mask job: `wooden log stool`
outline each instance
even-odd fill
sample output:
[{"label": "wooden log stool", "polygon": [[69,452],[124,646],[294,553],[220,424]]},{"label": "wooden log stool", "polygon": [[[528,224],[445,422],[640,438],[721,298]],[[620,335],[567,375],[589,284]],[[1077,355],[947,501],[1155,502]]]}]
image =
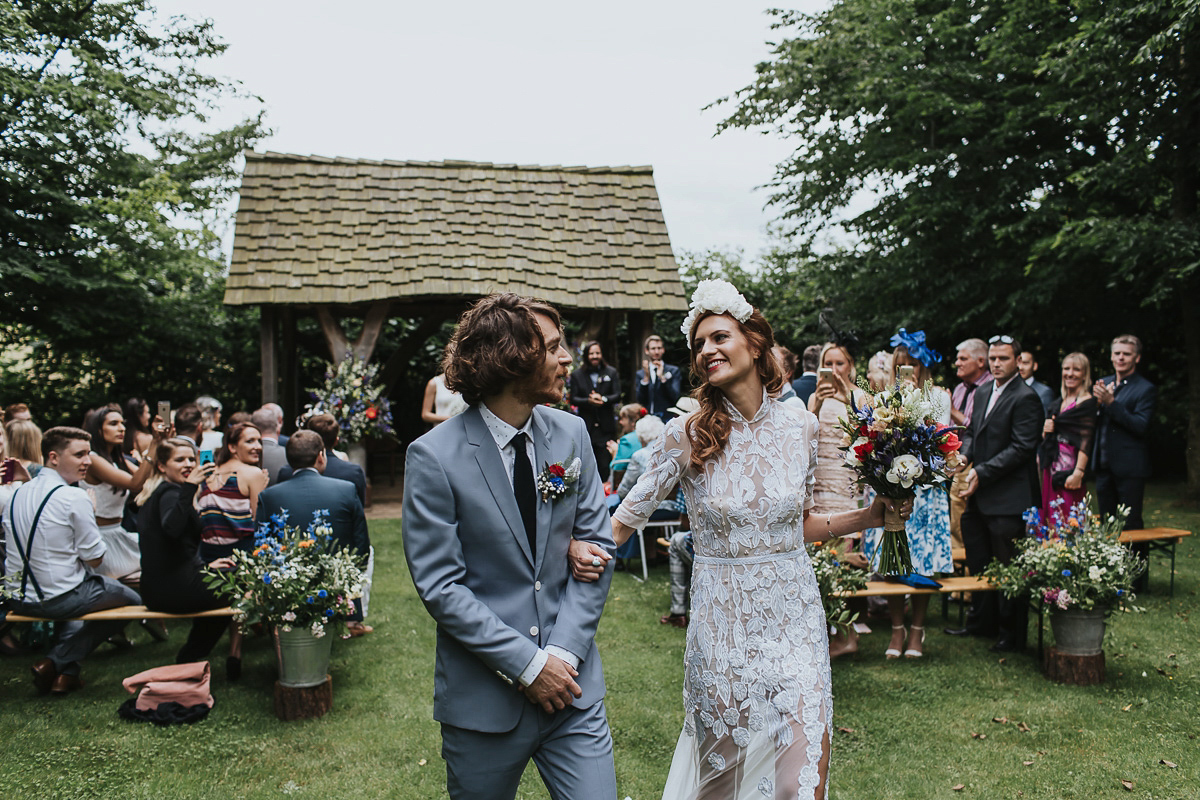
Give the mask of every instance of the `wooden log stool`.
[{"label": "wooden log stool", "polygon": [[277,718],[286,721],[320,717],[332,709],[332,679],[328,674],[324,682],[316,686],[299,688],[285,687],[277,680],[274,685],[274,711]]},{"label": "wooden log stool", "polygon": [[1084,686],[1099,684],[1105,682],[1105,657],[1103,652],[1093,655],[1075,655],[1058,652],[1057,647],[1051,646],[1046,650],[1044,660],[1044,671],[1047,679],[1059,683]]}]

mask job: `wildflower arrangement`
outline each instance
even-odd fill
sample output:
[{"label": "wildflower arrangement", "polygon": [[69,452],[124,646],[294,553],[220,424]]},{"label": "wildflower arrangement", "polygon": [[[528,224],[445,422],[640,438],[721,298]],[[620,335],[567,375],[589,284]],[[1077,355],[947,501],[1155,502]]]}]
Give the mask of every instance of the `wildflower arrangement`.
[{"label": "wildflower arrangement", "polygon": [[292,628],[308,628],[316,638],[323,637],[329,628],[354,611],[353,600],[361,597],[363,578],[354,554],[336,541],[326,519],[327,511],[317,511],[308,527],[286,525],[286,514],[277,514],[258,528],[253,551],[236,550],[232,557],[236,566],[226,570],[209,570],[204,582],[214,591],[230,598],[236,620],[249,622],[264,621],[289,632]]},{"label": "wildflower arrangement", "polygon": [[845,631],[857,620],[858,614],[848,609],[844,594],[866,587],[867,576],[865,571],[851,567],[842,560],[842,554],[837,551],[834,542],[810,544],[806,545],[813,568],[827,618],[828,624]]},{"label": "wildflower arrangement", "polygon": [[537,489],[543,503],[552,499],[556,500],[567,494],[577,481],[581,473],[581,458],[575,457],[567,466],[562,461],[551,464],[547,464],[543,470],[536,478]]},{"label": "wildflower arrangement", "polygon": [[1045,524],[1037,507],[1027,510],[1023,516],[1026,523],[1027,536],[1017,543],[1019,554],[1006,566],[994,561],[982,574],[1011,598],[1030,594],[1040,597],[1046,605],[1058,610],[1130,607],[1133,599],[1132,584],[1145,568],[1145,562],[1118,540],[1130,510],[1122,505],[1115,515],[1097,515],[1088,510],[1090,498],[1086,497],[1063,514],[1061,498],[1052,503],[1051,519]]},{"label": "wildflower arrangement", "polygon": [[386,437],[394,434],[389,399],[383,395],[383,386],[378,383],[379,366],[360,359],[349,353],[344,360],[336,365],[331,364],[325,373],[323,385],[309,392],[315,403],[308,405],[308,414],[329,413],[339,422],[342,441],[355,443],[369,437]]},{"label": "wildflower arrangement", "polygon": [[[855,472],[857,486],[870,488],[879,496],[895,500],[913,498],[919,488],[934,487],[948,488],[949,475],[958,465],[958,451],[961,445],[955,426],[942,426],[936,420],[937,410],[930,383],[919,389],[903,382],[870,396],[860,409],[856,406],[852,396],[846,407],[847,415],[838,421],[845,435],[840,449],[846,453],[845,466]],[[880,545],[880,574],[911,574],[911,561],[904,524],[898,513],[885,515],[884,533]]]}]

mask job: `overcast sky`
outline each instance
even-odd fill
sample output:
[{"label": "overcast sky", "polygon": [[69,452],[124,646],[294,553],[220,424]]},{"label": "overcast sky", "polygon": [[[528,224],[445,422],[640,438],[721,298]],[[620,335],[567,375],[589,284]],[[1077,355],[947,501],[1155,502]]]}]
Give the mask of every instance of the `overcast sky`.
[{"label": "overcast sky", "polygon": [[[211,18],[229,49],[208,71],[238,80],[265,101],[268,125],[276,132],[257,149],[356,158],[437,161],[451,159],[504,163],[606,166],[651,164],[675,251],[740,247],[751,257],[766,244],[766,224],[775,217],[762,186],[793,146],[773,135],[736,131],[713,137],[723,109],[703,111],[704,106],[751,83],[755,64],[769,57],[770,17],[752,0],[611,0],[605,3],[459,0],[455,2],[370,0],[267,2],[263,0],[158,0],[159,13]],[[827,0],[794,0],[789,6],[812,11],[828,5]]]}]

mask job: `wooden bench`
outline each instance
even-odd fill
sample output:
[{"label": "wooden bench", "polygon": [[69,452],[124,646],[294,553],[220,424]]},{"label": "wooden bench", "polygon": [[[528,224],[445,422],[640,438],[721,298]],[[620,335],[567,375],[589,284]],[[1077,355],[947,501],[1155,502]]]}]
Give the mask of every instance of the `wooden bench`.
[{"label": "wooden bench", "polygon": [[1120,535],[1120,542],[1128,544],[1139,543],[1148,543],[1150,551],[1169,552],[1171,564],[1169,596],[1173,596],[1174,586],[1176,547],[1180,539],[1193,533],[1189,530],[1163,527],[1156,528],[1127,530]]},{"label": "wooden bench", "polygon": [[[902,596],[911,594],[932,595],[941,595],[943,617],[948,617],[948,607],[950,594],[983,591],[995,591],[999,588],[991,584],[985,578],[974,576],[952,576],[936,579],[940,586],[936,588],[915,588],[901,582],[868,580],[866,588],[843,593],[839,596],[851,598]],[[962,622],[965,611],[965,597],[959,607],[959,621]]]},{"label": "wooden bench", "polygon": [[[142,620],[143,619],[184,620],[199,617],[232,617],[235,612],[229,607],[201,611],[185,614],[174,614],[149,610],[143,605],[130,605],[111,608],[88,613],[77,617],[69,618],[85,621]],[[10,612],[6,616],[5,621],[14,622],[62,621],[62,618],[31,616]]]}]

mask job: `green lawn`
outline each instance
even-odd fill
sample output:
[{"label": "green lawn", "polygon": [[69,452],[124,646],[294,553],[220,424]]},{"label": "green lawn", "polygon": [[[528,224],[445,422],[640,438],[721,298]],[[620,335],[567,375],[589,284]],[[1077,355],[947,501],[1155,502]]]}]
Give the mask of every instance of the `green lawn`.
[{"label": "green lawn", "polygon": [[[884,662],[885,623],[864,639],[859,654],[834,662],[835,733],[831,781],[831,798],[1194,798],[1200,795],[1200,629],[1193,619],[1200,571],[1194,537],[1179,545],[1175,598],[1166,597],[1166,563],[1156,558],[1145,614],[1116,616],[1107,645],[1108,683],[1086,688],[1053,685],[1042,678],[1032,653],[1003,659],[989,653],[982,642],[946,638],[935,614],[922,662]],[[188,728],[161,729],[118,719],[122,678],[148,667],[170,662],[186,631],[173,625],[171,643],[158,644],[132,625],[137,646],[124,654],[104,647],[84,664],[85,689],[65,698],[35,697],[28,673],[30,657],[0,659],[0,798],[264,798],[292,795],[319,798],[431,798],[445,796],[438,730],[431,718],[433,627],[414,593],[403,562],[398,521],[371,523],[378,560],[371,609],[375,635],[334,644],[334,712],[319,720],[281,724],[272,714],[273,655],[262,639],[248,641],[243,680],[226,683],[218,657],[212,686],[217,705],[207,720]],[[684,633],[656,622],[667,606],[667,568],[659,567],[643,587],[626,574],[616,575],[599,637],[609,687],[608,708],[615,741],[619,798],[658,799],[681,723],[681,664]],[[1178,486],[1155,486],[1146,523],[1197,529],[1200,513],[1172,505]],[[548,796],[531,768],[519,797],[531,799]]]}]

